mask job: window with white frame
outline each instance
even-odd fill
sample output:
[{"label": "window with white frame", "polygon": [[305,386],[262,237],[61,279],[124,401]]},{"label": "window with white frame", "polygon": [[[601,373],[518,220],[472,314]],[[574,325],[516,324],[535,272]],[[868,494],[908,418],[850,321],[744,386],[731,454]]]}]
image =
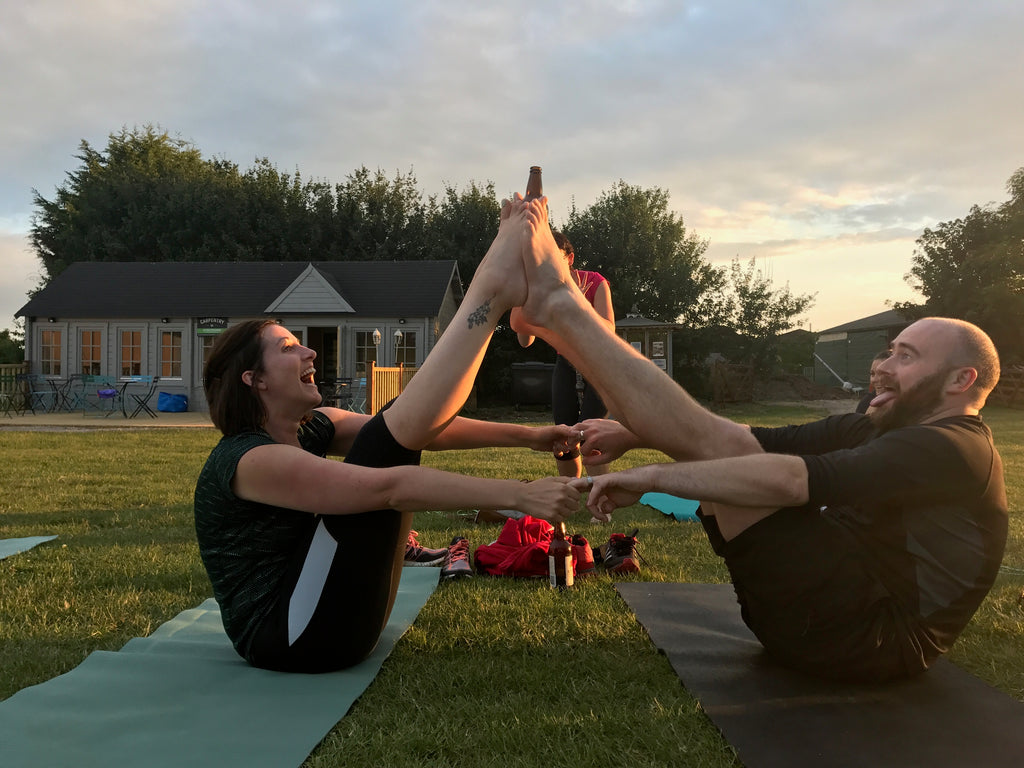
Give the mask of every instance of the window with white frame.
[{"label": "window with white frame", "polygon": [[39,357],[41,374],[48,376],[60,376],[62,372],[62,330],[41,330]]},{"label": "window with white frame", "polygon": [[355,351],[356,373],[357,377],[366,377],[370,361],[377,363],[377,346],[374,342],[374,331],[356,331],[355,336]]},{"label": "window with white frame", "polygon": [[120,377],[140,376],[142,372],[142,330],[121,330],[120,359]]},{"label": "window with white frame", "polygon": [[80,365],[80,373],[86,375],[101,375],[103,351],[102,338],[102,331],[83,329],[80,333],[80,345],[79,349]]},{"label": "window with white frame", "polygon": [[160,334],[160,378],[182,378],[182,343],[183,335],[181,331],[162,330]]}]

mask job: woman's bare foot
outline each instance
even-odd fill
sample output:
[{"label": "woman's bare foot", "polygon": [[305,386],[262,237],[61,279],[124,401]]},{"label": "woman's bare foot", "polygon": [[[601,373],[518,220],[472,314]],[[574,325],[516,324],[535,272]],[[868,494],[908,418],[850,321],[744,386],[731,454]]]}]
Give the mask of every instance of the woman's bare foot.
[{"label": "woman's bare foot", "polygon": [[538,329],[552,329],[551,322],[559,318],[562,312],[572,313],[572,308],[589,306],[572,278],[568,263],[553,238],[547,216],[547,197],[526,204],[526,225],[522,248],[522,259],[528,290],[526,301],[522,304],[521,319],[527,327]]},{"label": "woman's bare foot", "polygon": [[467,301],[473,293],[476,300],[486,300],[489,309],[503,313],[512,307],[523,305],[527,295],[527,286],[521,253],[523,233],[526,229],[525,206],[518,193],[513,201],[503,200],[498,233],[478,267],[467,292]]}]

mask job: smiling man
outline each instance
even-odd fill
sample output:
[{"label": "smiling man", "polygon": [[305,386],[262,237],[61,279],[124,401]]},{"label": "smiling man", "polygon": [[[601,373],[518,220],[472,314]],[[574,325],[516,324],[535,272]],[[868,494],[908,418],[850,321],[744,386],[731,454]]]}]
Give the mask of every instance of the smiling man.
[{"label": "smiling man", "polygon": [[[910,676],[925,669],[952,645],[992,586],[1006,542],[1007,512],[1001,460],[979,412],[999,376],[999,361],[990,339],[973,324],[931,317],[914,323],[894,339],[891,356],[878,367],[879,384],[871,415],[844,414],[801,426],[751,429],[763,453],[685,463],[654,465],[596,478],[588,504],[603,513],[636,501],[640,492],[657,491],[703,500],[702,520],[714,549],[728,564],[745,621],[771,653],[788,666],[829,677],[876,681]],[[599,430],[590,446],[600,449]]]},{"label": "smiling man", "polygon": [[614,509],[634,504],[644,492],[655,491],[701,500],[701,517],[712,546],[728,566],[745,622],[773,656],[788,666],[826,677],[877,681],[908,677],[923,671],[954,642],[993,585],[1006,541],[1007,509],[1001,461],[979,412],[999,377],[999,360],[991,340],[976,326],[956,319],[930,318],[913,323],[894,340],[890,356],[878,366],[878,391],[871,415],[842,414],[801,426],[748,429],[707,411],[652,364],[607,330],[571,287],[546,227],[545,209],[537,205],[529,212],[533,233],[524,251],[524,268],[530,288],[522,320],[563,354],[595,385],[619,421],[589,420],[575,426],[583,439],[584,465],[607,463],[631,448],[648,447],[664,451],[676,462],[650,465],[579,481],[577,487],[590,489],[588,505],[595,516],[607,518]]}]

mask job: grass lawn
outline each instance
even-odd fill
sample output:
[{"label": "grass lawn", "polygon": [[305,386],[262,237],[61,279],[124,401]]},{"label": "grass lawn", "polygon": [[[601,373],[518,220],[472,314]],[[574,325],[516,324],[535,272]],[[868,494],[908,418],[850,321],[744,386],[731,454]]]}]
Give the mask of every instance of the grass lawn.
[{"label": "grass lawn", "polygon": [[[308,766],[654,766],[732,766],[736,758],[618,597],[603,574],[569,593],[553,593],[541,582],[477,578],[440,586],[368,690],[307,761]],[[212,594],[194,542],[191,501],[195,478],[218,434],[206,429],[165,429],[140,431],[38,432],[0,431],[0,463],[5,468],[0,513],[0,538],[57,534],[59,539],[0,562],[0,699],[73,668],[94,650],[114,650]],[[984,411],[1004,460],[1011,512],[1010,533],[1003,569],[993,591],[950,654],[951,660],[1022,701],[1024,694],[1024,412],[992,407]],[[569,526],[599,544],[610,532],[637,529],[646,563],[638,581],[725,582],[728,576],[695,524],[677,523],[649,508],[637,506],[618,512],[612,526],[591,526],[584,511]],[[554,470],[549,455],[497,449],[425,455],[425,465],[493,477],[534,478]],[[423,544],[442,547],[456,534],[468,536],[474,548],[497,537],[499,524],[476,525],[469,510],[462,513],[420,513],[414,523]],[[732,418],[752,424],[794,423],[824,415],[811,409],[750,405],[725,411]],[[662,460],[660,453],[634,452],[616,466]]]}]

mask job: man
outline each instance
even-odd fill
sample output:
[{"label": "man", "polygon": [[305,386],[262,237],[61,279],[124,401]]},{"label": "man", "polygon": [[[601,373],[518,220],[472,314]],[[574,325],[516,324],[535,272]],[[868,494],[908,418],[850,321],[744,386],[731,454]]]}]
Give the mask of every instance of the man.
[{"label": "man", "polygon": [[702,519],[713,547],[729,567],[744,620],[771,654],[787,666],[833,678],[877,681],[911,676],[923,670],[949,648],[992,586],[1005,545],[1007,514],[1001,462],[979,412],[999,376],[999,361],[990,339],[973,324],[935,317],[913,323],[893,343],[891,356],[879,365],[879,390],[872,415],[844,414],[803,426],[750,430],[708,412],[650,363],[607,330],[570,289],[547,231],[543,206],[531,205],[529,219],[533,231],[523,255],[529,293],[522,311],[524,322],[549,341],[594,383],[622,424],[594,421],[581,423],[587,463],[606,462],[632,447],[653,447],[677,461],[593,477],[588,505],[594,514],[607,517],[614,509],[635,503],[645,491],[659,491],[702,500]]}]

